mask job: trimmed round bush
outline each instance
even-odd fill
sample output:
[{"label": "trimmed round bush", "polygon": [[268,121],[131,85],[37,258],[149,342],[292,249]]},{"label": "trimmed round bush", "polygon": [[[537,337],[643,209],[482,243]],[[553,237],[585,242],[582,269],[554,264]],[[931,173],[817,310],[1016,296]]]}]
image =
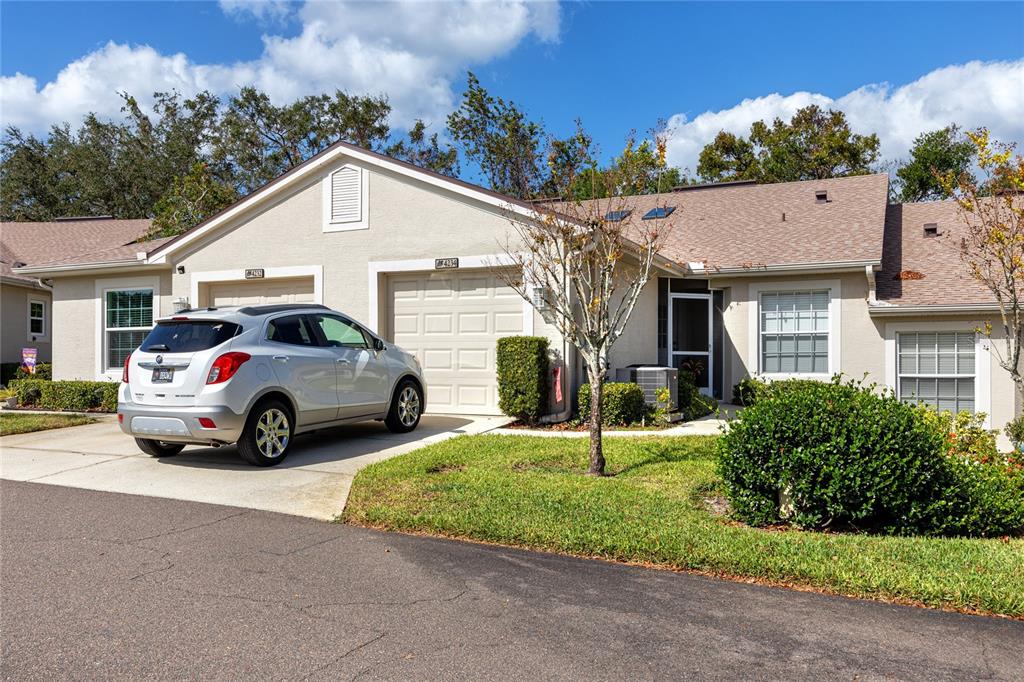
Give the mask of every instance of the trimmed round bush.
[{"label": "trimmed round bush", "polygon": [[804,528],[847,528],[896,533],[933,533],[945,502],[935,499],[934,491],[950,486],[951,470],[942,454],[943,438],[939,432],[924,422],[914,407],[904,404],[889,393],[880,394],[853,382],[841,382],[838,378],[830,383],[803,381],[797,386],[777,387],[738,415],[721,440],[718,466],[735,516],[757,526],[789,521]]},{"label": "trimmed round bush", "polygon": [[[621,382],[608,382],[603,384],[602,407],[603,424],[607,426],[626,426],[639,423],[648,416],[649,410],[646,404],[643,390],[638,384]],[[591,406],[590,383],[580,386],[578,394],[580,419],[584,421],[589,421]]]},{"label": "trimmed round bush", "polygon": [[855,382],[836,379],[831,382],[779,382],[751,406],[744,409],[719,442],[718,465],[735,517],[754,526],[788,522],[807,529],[857,530],[898,534],[991,536],[1024,533],[1024,468],[1014,458],[997,454],[992,433],[980,427],[985,417],[966,413],[952,416],[901,403],[890,390],[879,392]]}]

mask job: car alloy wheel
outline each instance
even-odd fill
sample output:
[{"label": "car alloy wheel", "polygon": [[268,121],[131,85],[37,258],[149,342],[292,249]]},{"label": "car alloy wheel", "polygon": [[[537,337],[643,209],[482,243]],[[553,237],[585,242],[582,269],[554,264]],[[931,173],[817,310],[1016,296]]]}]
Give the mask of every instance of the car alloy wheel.
[{"label": "car alloy wheel", "polygon": [[272,459],[280,457],[288,447],[290,428],[287,415],[281,409],[271,408],[261,414],[256,425],[256,443],[261,455]]},{"label": "car alloy wheel", "polygon": [[400,394],[398,404],[398,416],[401,423],[406,426],[412,426],[418,420],[420,411],[420,400],[418,392],[412,385],[405,387]]}]

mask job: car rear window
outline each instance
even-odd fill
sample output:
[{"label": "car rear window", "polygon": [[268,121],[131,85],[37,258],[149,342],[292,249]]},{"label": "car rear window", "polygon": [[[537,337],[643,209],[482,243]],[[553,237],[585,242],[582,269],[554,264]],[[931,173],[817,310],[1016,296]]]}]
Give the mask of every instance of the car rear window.
[{"label": "car rear window", "polygon": [[223,343],[237,334],[241,326],[235,323],[220,321],[189,321],[176,321],[160,322],[153,328],[140,347],[143,352],[167,352],[171,353],[194,352],[210,349]]}]

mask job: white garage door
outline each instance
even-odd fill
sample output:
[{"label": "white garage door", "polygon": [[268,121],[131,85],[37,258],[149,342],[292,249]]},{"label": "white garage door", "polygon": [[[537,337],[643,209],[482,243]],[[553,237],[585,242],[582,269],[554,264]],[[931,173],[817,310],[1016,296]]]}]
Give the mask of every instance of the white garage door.
[{"label": "white garage door", "polygon": [[303,278],[283,278],[209,283],[206,287],[205,303],[200,305],[217,306],[254,305],[272,303],[315,303],[313,277]]},{"label": "white garage door", "polygon": [[429,412],[473,414],[499,414],[496,375],[496,341],[499,337],[523,333],[523,300],[497,276],[487,271],[447,272],[389,275],[390,329],[394,342],[417,356],[423,368],[428,388],[428,408]]}]

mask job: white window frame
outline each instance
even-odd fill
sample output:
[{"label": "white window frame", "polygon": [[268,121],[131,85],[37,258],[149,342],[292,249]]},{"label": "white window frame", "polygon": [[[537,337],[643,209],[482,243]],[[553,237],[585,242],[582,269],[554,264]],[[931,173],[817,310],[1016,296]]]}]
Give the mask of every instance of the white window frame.
[{"label": "white window frame", "polygon": [[[747,360],[751,375],[770,380],[780,380],[794,378],[829,380],[832,376],[841,371],[841,280],[799,280],[761,283],[748,285],[748,345]],[[770,373],[763,371],[761,345],[761,315],[760,304],[762,294],[793,292],[807,292],[827,290],[829,295],[828,370],[824,373],[802,373],[798,372]]]},{"label": "white window frame", "polygon": [[[26,337],[29,342],[49,342],[49,316],[47,302],[45,299],[40,298],[29,295],[27,301],[26,317],[27,321],[27,333]],[[32,323],[33,319],[39,319],[32,316],[32,304],[41,304],[43,312],[41,319],[42,323],[42,332],[37,334],[32,333]]]},{"label": "white window frame", "polygon": [[[139,278],[114,278],[97,280],[95,284],[96,310],[95,363],[97,380],[120,380],[123,368],[106,368],[107,346],[106,307],[106,293],[116,291],[149,289],[152,291],[153,323],[158,319],[160,294],[159,277],[141,277]],[[117,328],[128,331],[133,330],[140,331],[151,327]]]},{"label": "white window frame", "polygon": [[980,323],[965,321],[921,321],[890,323],[885,326],[885,351],[886,385],[899,395],[897,334],[902,333],[920,332],[925,333],[943,332],[952,333],[974,332],[975,336],[975,413],[985,413],[984,428],[991,428],[991,341],[983,334],[977,333],[976,329]]},{"label": "white window frame", "polygon": [[[361,167],[351,164],[345,164],[329,171],[322,180],[322,192],[323,218],[322,231],[326,233],[369,229],[368,217],[369,201],[369,173]],[[360,192],[360,219],[356,221],[336,221],[332,219],[332,185],[334,174],[346,169],[355,169],[359,172]]]},{"label": "white window frame", "polygon": [[[896,396],[902,400],[906,397],[915,397],[902,395],[902,378],[933,380],[931,379],[951,379],[955,380],[970,379],[975,387],[977,382],[976,341],[977,334],[971,334],[967,332],[936,332],[905,331],[896,333],[897,368],[896,387]],[[968,345],[974,353],[972,360],[975,369],[970,374],[962,373],[943,374],[938,372],[926,373],[917,372],[913,373],[902,373],[900,365],[900,335],[918,335],[923,334],[959,334],[972,336]],[[972,398],[974,405],[972,412],[977,412],[976,391]],[[959,367],[959,353],[954,351],[955,365]],[[920,349],[914,362],[920,364]],[[918,399],[914,404],[928,404]],[[939,409],[936,404],[935,409]]]}]

